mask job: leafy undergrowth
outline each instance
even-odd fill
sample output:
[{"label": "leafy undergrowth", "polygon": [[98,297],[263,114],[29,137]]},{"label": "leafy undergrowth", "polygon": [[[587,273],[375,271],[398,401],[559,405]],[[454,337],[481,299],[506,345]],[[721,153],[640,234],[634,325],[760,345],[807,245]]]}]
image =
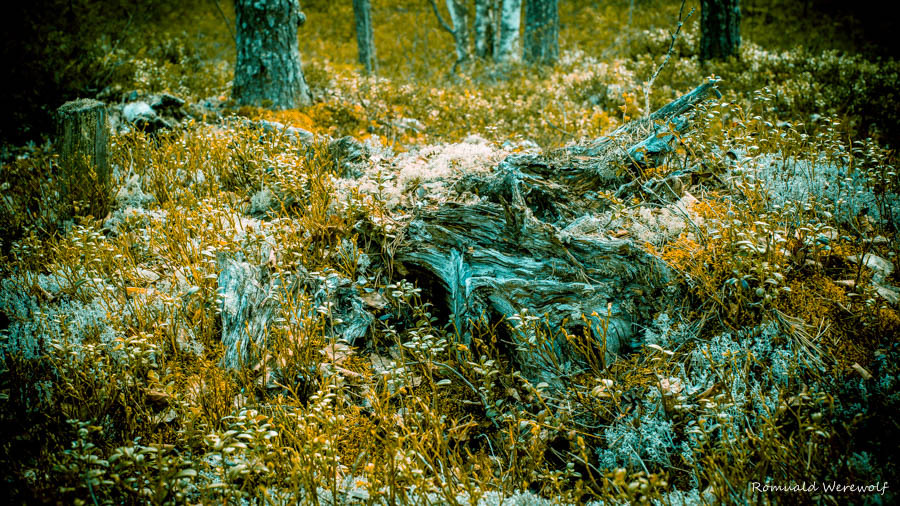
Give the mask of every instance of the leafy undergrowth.
[{"label": "leafy undergrowth", "polygon": [[[564,56],[555,68],[496,68],[476,62],[461,75],[448,75],[450,42],[433,28],[429,10],[391,4],[375,13],[379,26],[409,26],[415,52],[379,31],[380,77],[360,78],[354,65],[350,21],[328,24],[324,19],[349,19],[349,4],[310,4],[305,69],[317,102],[303,111],[229,110],[236,117],[213,123],[187,121],[157,136],[134,132],[113,136],[110,153],[116,175],[113,211],[64,223],[55,186],[59,166],[51,145],[16,148],[3,166],[0,411],[0,453],[10,496],[23,501],[94,503],[468,503],[587,503],[891,502],[896,496],[818,491],[818,495],[774,495],[755,491],[751,484],[896,484],[897,462],[880,444],[898,438],[894,415],[900,407],[900,329],[897,225],[900,188],[894,153],[883,144],[898,121],[887,90],[897,88],[898,64],[824,51],[769,51],[746,40],[741,60],[700,66],[696,58],[697,29],[690,24],[648,97],[643,84],[666,54],[669,27],[678,7],[665,6],[617,31],[628,6],[564,7]],[[538,339],[551,337],[540,315],[521,315],[518,321],[474,322],[468,346],[461,343],[439,300],[394,264],[393,252],[409,214],[441,200],[455,176],[491,169],[505,155],[597,137],[685,92],[710,73],[720,75],[723,100],[697,110],[674,155],[633,175],[643,188],[632,200],[610,199],[606,220],[617,237],[630,239],[671,266],[685,297],[656,315],[629,352],[610,365],[598,358],[603,345],[593,336],[567,336],[583,360],[557,387],[529,382],[510,358],[510,335],[530,329]],[[345,280],[374,318],[364,338],[352,346],[336,337],[337,309],[309,294],[282,298],[260,361],[237,369],[224,368],[218,255],[238,252],[276,276],[303,270],[316,277]],[[194,55],[173,36],[174,56],[114,53],[138,63],[109,94],[171,90],[192,99],[227,94],[228,62]],[[372,154],[357,179],[349,179],[324,136],[363,139]],[[272,120],[314,132],[317,140],[304,144],[255,128],[237,117]],[[654,183],[692,167],[673,200],[653,191]],[[203,72],[183,72],[181,59],[202,63]],[[205,12],[201,28],[221,21]]]}]

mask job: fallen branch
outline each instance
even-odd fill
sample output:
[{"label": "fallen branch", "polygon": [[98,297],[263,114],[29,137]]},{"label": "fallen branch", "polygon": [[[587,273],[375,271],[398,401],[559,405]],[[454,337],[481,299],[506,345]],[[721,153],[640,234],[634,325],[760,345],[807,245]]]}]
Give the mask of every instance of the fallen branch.
[{"label": "fallen branch", "polygon": [[682,19],[683,10],[686,2],[686,0],[682,0],[679,12],[678,20],[678,24],[675,31],[671,36],[671,42],[663,61],[647,82],[645,86],[645,113],[650,111],[650,91],[654,82],[662,70],[669,61],[680,31],[684,23],[691,17],[696,8],[692,8],[687,17]]}]

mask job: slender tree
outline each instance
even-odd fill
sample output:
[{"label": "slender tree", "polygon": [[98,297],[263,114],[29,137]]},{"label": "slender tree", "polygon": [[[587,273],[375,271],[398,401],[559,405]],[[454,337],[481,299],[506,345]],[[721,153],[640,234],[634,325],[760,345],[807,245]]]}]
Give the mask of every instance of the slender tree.
[{"label": "slender tree", "polygon": [[446,5],[450,15],[450,23],[446,22],[441,15],[439,9],[435,0],[429,0],[435,14],[442,28],[452,34],[455,42],[456,61],[453,66],[454,71],[462,64],[469,60],[469,41],[468,10],[463,0],[446,0]]},{"label": "slender tree", "polygon": [[520,47],[519,40],[522,0],[502,0],[499,16],[499,31],[494,52],[494,59],[498,62],[505,62],[516,61],[521,59]]},{"label": "slender tree", "polygon": [[310,93],[302,72],[298,43],[297,27],[306,20],[297,0],[235,0],[237,58],[233,86],[233,97],[238,104],[269,107],[279,109],[287,109],[307,105],[311,102]]},{"label": "slender tree", "polygon": [[358,47],[359,61],[363,66],[367,74],[371,74],[375,72],[376,62],[373,28],[371,17],[371,7],[370,0],[353,0],[357,39]]},{"label": "slender tree", "polygon": [[739,49],[741,44],[740,25],[741,14],[740,9],[740,0],[701,0],[701,28],[700,57],[701,61],[713,59],[724,59],[734,55],[739,55]]},{"label": "slender tree", "polygon": [[475,18],[474,22],[475,48],[475,53],[478,58],[485,58],[491,56],[493,47],[494,29],[494,10],[493,8],[494,0],[475,0]]},{"label": "slender tree", "polygon": [[558,0],[526,0],[524,42],[524,59],[529,63],[552,64],[558,60],[559,52],[559,25]]}]

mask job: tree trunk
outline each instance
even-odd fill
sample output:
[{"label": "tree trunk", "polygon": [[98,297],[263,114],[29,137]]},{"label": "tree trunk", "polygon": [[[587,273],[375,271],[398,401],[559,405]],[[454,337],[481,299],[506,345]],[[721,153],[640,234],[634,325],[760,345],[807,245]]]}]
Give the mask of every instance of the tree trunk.
[{"label": "tree trunk", "polygon": [[450,14],[455,44],[455,48],[457,59],[455,67],[469,59],[469,50],[468,13],[465,4],[460,0],[446,0],[446,4]]},{"label": "tree trunk", "polygon": [[492,53],[494,33],[493,32],[493,0],[476,0],[475,5],[475,19],[474,23],[475,41],[475,53],[477,57],[482,58],[488,57]]},{"label": "tree trunk", "polygon": [[503,0],[500,13],[500,21],[499,34],[494,54],[496,62],[506,62],[517,61],[521,59],[519,39],[522,0]]},{"label": "tree trunk", "polygon": [[558,60],[559,52],[559,27],[558,0],[526,0],[524,44],[524,58],[529,63],[552,64]]},{"label": "tree trunk", "polygon": [[373,30],[371,16],[371,9],[370,0],[353,0],[357,39],[358,45],[359,61],[363,66],[367,74],[373,74],[376,66],[375,59],[376,60]]},{"label": "tree trunk", "polygon": [[701,62],[712,59],[724,59],[733,55],[738,56],[741,43],[740,26],[741,13],[739,0],[701,0],[701,30],[700,53]]},{"label": "tree trunk", "polygon": [[57,110],[57,139],[61,171],[59,191],[61,196],[72,206],[65,211],[77,215],[91,215],[102,218],[109,210],[111,191],[111,173],[108,158],[108,142],[109,136],[106,105],[102,102],[90,99],[81,99],[65,103]]},{"label": "tree trunk", "polygon": [[311,101],[309,90],[302,73],[297,34],[297,28],[305,19],[296,0],[235,0],[237,56],[233,89],[233,97],[238,104],[287,109],[308,105]]}]

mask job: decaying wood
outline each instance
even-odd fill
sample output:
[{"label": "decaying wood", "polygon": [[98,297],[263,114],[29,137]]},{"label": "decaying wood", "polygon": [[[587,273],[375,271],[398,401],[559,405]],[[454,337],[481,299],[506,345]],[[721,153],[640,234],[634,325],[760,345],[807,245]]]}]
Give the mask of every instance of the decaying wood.
[{"label": "decaying wood", "polygon": [[571,335],[591,334],[608,364],[635,339],[637,329],[665,304],[671,272],[664,263],[628,239],[617,239],[597,225],[588,233],[583,225],[608,207],[608,202],[596,195],[599,190],[615,190],[626,178],[614,164],[666,151],[674,136],[660,135],[653,130],[661,122],[676,130],[685,128],[687,120],[678,117],[716,91],[711,80],[652,114],[584,147],[544,155],[510,155],[487,176],[467,176],[456,182],[455,191],[466,197],[421,211],[408,225],[394,259],[409,272],[432,278],[427,285],[442,287],[444,292],[431,294],[438,305],[443,300],[462,341],[467,340],[473,323],[483,319],[516,322],[526,313],[540,318],[551,337],[541,345],[533,326],[523,325],[509,334],[516,347],[518,365],[529,379],[554,384],[580,360],[561,330]]},{"label": "decaying wood", "polygon": [[712,96],[721,97],[716,87],[717,80],[709,79],[691,91],[659,109],[648,116],[628,123],[617,129],[610,134],[599,138],[589,143],[585,146],[576,146],[571,149],[572,153],[589,156],[608,156],[613,155],[621,157],[623,152],[623,147],[630,147],[645,141],[648,137],[656,135],[661,128]]},{"label": "decaying wood", "polygon": [[609,134],[586,143],[562,148],[548,157],[558,166],[556,179],[573,187],[584,189],[611,189],[630,182],[622,168],[633,165],[645,165],[658,160],[672,149],[671,144],[677,137],[672,132],[682,132],[689,124],[681,116],[711,97],[722,97],[716,88],[716,80],[710,79],[694,89],[649,115],[627,123]]},{"label": "decaying wood", "polygon": [[[633,324],[649,318],[653,297],[660,295],[670,275],[665,265],[627,240],[581,235],[565,228],[574,207],[544,199],[547,195],[524,193],[521,180],[527,178],[519,168],[532,162],[526,157],[518,157],[501,162],[496,175],[481,182],[486,199],[474,204],[449,204],[424,213],[407,227],[405,241],[395,259],[413,269],[424,270],[440,280],[449,312],[464,341],[471,324],[484,316],[491,320],[516,318],[524,312],[545,318],[549,328],[555,331],[565,328],[572,334],[581,334],[585,316],[591,323],[591,330],[598,342],[606,337],[606,360],[610,363],[634,335]],[[552,356],[531,349],[532,331],[526,330],[515,338],[520,349],[519,361],[524,373],[538,381],[550,381],[559,372],[553,362],[565,363],[573,360],[561,335],[554,337]],[[600,329],[608,324],[606,336],[600,335]]]},{"label": "decaying wood", "polygon": [[84,215],[104,216],[110,200],[111,182],[111,173],[108,158],[109,131],[106,105],[102,102],[90,99],[80,99],[66,103],[57,110],[57,140],[62,172],[61,179],[60,195],[70,202],[81,202],[86,208],[77,209]]},{"label": "decaying wood", "polygon": [[[373,319],[350,281],[335,274],[325,276],[309,273],[302,269],[292,273],[273,272],[268,267],[254,265],[239,256],[220,254],[218,258],[218,292],[221,313],[222,339],[225,349],[223,364],[230,369],[257,363],[265,354],[272,325],[281,319],[289,325],[301,325],[303,320],[302,314],[316,313],[318,307],[328,308],[329,328],[333,337],[342,339],[352,344],[366,334]],[[298,303],[303,293],[309,304]]]}]

